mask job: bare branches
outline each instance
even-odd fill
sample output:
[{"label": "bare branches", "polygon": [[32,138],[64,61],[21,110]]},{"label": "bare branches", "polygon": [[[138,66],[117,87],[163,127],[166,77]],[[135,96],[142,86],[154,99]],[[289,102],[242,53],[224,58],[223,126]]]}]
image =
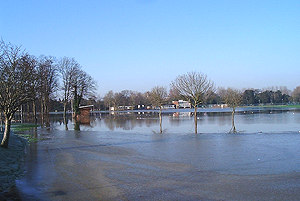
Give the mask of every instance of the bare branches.
[{"label": "bare branches", "polygon": [[300,100],[300,86],[299,86],[295,88],[292,94],[293,100],[294,102],[298,102],[299,104]]},{"label": "bare branches", "polygon": [[0,107],[4,113],[9,113],[15,111],[21,105],[32,100],[34,96],[35,92],[36,82],[35,60],[30,56],[28,54],[24,54],[19,47],[10,44],[6,44],[2,41],[1,43],[0,58]]},{"label": "bare branches", "polygon": [[194,105],[194,106],[204,102],[205,98],[207,98],[214,90],[214,86],[213,82],[210,81],[205,74],[194,72],[189,72],[189,73],[182,75],[178,76],[172,83],[171,85],[173,89],[177,91]]},{"label": "bare branches", "polygon": [[37,68],[39,81],[40,93],[50,96],[58,87],[58,79],[57,81],[58,75],[58,70],[55,64],[54,63],[55,59],[52,57],[41,56],[38,60],[38,64]]},{"label": "bare branches", "polygon": [[2,41],[0,41],[0,105],[0,109],[3,113],[5,118],[5,129],[2,141],[0,146],[7,148],[10,132],[10,127],[13,116],[20,106],[34,99],[35,95],[36,83],[36,75],[35,62],[33,58],[27,54],[21,51],[20,47],[15,46],[10,44],[6,44]]},{"label": "bare branches", "polygon": [[164,87],[157,86],[153,88],[152,89],[150,93],[149,92],[151,103],[152,101],[152,105],[157,106],[158,106],[160,110],[159,111],[160,128],[160,132],[161,134],[163,132],[162,127],[162,105],[166,102],[168,94],[167,93],[167,89]]},{"label": "bare branches", "polygon": [[172,82],[171,87],[175,90],[187,100],[194,106],[194,115],[195,129],[195,133],[197,133],[197,109],[198,105],[204,102],[206,98],[207,98],[212,94],[214,90],[214,86],[213,82],[210,81],[205,74],[195,72],[191,72],[179,76]]},{"label": "bare branches", "polygon": [[72,83],[73,80],[77,73],[80,69],[80,66],[74,58],[71,58],[65,57],[61,59],[58,64],[58,69],[61,75],[63,84],[62,88],[63,92],[64,102],[67,103],[68,103],[71,95]]},{"label": "bare branches", "polygon": [[160,107],[165,103],[168,96],[167,91],[168,90],[164,87],[157,86],[153,88],[152,89],[150,93],[150,100],[152,104],[153,105],[159,107]]},{"label": "bare branches", "polygon": [[230,131],[228,131],[234,133],[238,132],[236,130],[234,117],[235,115],[235,108],[239,106],[242,102],[242,97],[243,97],[241,92],[240,91],[236,89],[229,88],[227,89],[219,89],[219,93],[221,97],[228,106],[232,108],[232,127]]},{"label": "bare branches", "polygon": [[224,90],[220,93],[222,94],[221,96],[224,101],[229,107],[234,108],[239,107],[237,106],[241,105],[242,101],[242,94],[239,90],[230,88],[229,88],[226,90],[222,89]]},{"label": "bare branches", "polygon": [[96,83],[91,76],[81,69],[81,67],[77,61],[73,58],[64,57],[59,61],[58,66],[59,71],[62,77],[63,86],[62,87],[63,92],[64,110],[64,116],[66,116],[66,107],[68,103],[70,98],[73,98],[73,109],[76,114],[74,115],[79,115],[79,108],[82,98],[87,97],[85,98],[94,97],[94,93],[96,88]]}]

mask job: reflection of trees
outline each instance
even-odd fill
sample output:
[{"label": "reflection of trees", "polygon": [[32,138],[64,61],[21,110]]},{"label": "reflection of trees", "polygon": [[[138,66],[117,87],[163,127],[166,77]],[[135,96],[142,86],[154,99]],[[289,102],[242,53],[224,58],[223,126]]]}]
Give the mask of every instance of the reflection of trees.
[{"label": "reflection of trees", "polygon": [[125,130],[131,130],[135,127],[136,123],[136,118],[132,117],[132,115],[130,115],[127,117],[123,115],[109,115],[104,118],[104,122],[107,127],[111,130],[113,131],[114,130],[117,128],[121,128]]},{"label": "reflection of trees", "polygon": [[[229,120],[230,122],[231,113],[229,112],[198,112],[197,117],[198,115],[199,119],[198,121],[203,121],[203,123],[212,124],[219,124],[220,126],[228,124]],[[184,113],[178,112],[174,112],[169,119],[169,122],[173,125],[179,125],[185,122],[193,120],[192,119],[193,113],[189,112],[182,112]]]},{"label": "reflection of trees", "polygon": [[176,112],[172,113],[171,118],[169,118],[169,122],[173,125],[178,125],[176,126],[181,125],[179,124],[185,121],[190,121],[191,119],[192,113],[190,112]]},{"label": "reflection of trees", "polygon": [[209,118],[206,118],[208,123],[211,124],[217,124],[221,126],[221,125],[225,125],[228,124],[228,123],[231,119],[231,113],[227,112],[226,113],[222,112],[223,113],[208,113],[205,115]]},{"label": "reflection of trees", "polygon": [[157,116],[153,115],[154,114],[149,114],[125,113],[114,113],[113,115],[109,114],[103,115],[102,114],[103,120],[108,129],[112,131],[116,129],[131,130],[132,130],[136,127],[142,127],[145,125],[148,127],[152,126],[153,124],[157,124],[158,120]]}]

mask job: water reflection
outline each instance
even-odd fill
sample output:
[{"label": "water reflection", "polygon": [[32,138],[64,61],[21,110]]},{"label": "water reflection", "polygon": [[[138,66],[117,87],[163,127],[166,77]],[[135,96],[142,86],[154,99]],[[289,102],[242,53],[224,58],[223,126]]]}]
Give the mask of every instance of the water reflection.
[{"label": "water reflection", "polygon": [[[270,183],[270,177],[264,175],[271,174],[299,172],[300,162],[298,155],[300,138],[298,133],[300,126],[300,111],[239,111],[236,115],[236,122],[237,128],[251,134],[226,135],[222,133],[227,133],[231,127],[231,112],[199,112],[199,132],[210,134],[193,135],[194,131],[193,113],[188,111],[180,112],[163,112],[165,135],[154,135],[152,131],[159,132],[159,121],[158,114],[154,112],[106,113],[93,113],[89,118],[89,123],[80,125],[80,132],[74,130],[74,122],[70,116],[66,121],[70,130],[65,131],[63,115],[51,115],[52,129],[39,128],[33,132],[33,136],[38,132],[39,142],[30,144],[25,164],[26,172],[24,177],[16,183],[22,193],[35,196],[23,200],[78,200],[107,192],[108,187],[128,185],[123,192],[128,193],[127,189],[132,189],[132,184],[144,187],[142,192],[150,186],[142,186],[159,180],[160,175],[167,179],[163,183],[167,185],[175,181],[184,180],[183,184],[177,185],[185,187],[186,183],[194,183],[196,178],[205,182],[200,186],[205,186],[206,179],[201,176],[208,174],[206,178],[210,179],[213,172],[228,174],[228,179],[232,179],[233,173],[239,185],[241,180],[236,176],[243,175],[242,179],[251,174],[260,174]],[[281,132],[281,134],[273,134],[250,133],[258,131],[269,132]],[[215,186],[222,186],[224,179]],[[293,131],[293,133],[287,133],[281,131]],[[183,175],[182,179],[178,179],[178,175]],[[216,182],[221,177],[218,173]],[[280,176],[280,181],[287,178]],[[289,174],[287,179],[293,178]],[[158,189],[156,184],[153,189]]]},{"label": "water reflection", "polygon": [[[152,111],[148,112],[140,112],[98,113],[94,112],[84,124],[75,125],[74,121],[70,116],[67,120],[70,130],[74,130],[74,126],[80,126],[81,131],[115,131],[147,133],[158,132],[159,130],[159,122],[158,113]],[[241,111],[241,110],[236,113],[236,127],[239,132],[270,132],[293,131],[299,131],[300,115],[299,110],[259,110]],[[231,127],[231,111],[219,112],[209,112],[199,112],[198,116],[199,132],[202,133],[225,133],[229,131]],[[169,133],[188,133],[193,132],[193,112],[188,111],[178,112],[165,112],[163,114],[164,129]],[[51,120],[54,128],[61,130],[65,130],[65,125],[62,115],[52,115]]]}]

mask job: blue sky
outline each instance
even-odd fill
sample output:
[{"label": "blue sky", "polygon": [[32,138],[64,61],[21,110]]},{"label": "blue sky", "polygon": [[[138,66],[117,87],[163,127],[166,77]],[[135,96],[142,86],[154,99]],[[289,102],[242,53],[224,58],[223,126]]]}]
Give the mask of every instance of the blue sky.
[{"label": "blue sky", "polygon": [[233,0],[191,1],[158,0],[82,1],[63,1],[59,0],[37,1],[24,0],[20,1],[6,1],[2,0],[0,10],[0,35],[2,39],[24,47],[30,53],[37,56],[42,54],[54,56],[58,58],[65,56],[74,57],[82,66],[98,82],[99,92],[102,96],[109,90],[119,91],[125,89],[129,89],[144,92],[157,85],[168,86],[178,75],[191,71],[197,71],[207,74],[217,87],[254,88],[263,88],[271,86],[286,86],[291,90],[300,84],[300,1],[271,1],[251,0],[247,1]]}]

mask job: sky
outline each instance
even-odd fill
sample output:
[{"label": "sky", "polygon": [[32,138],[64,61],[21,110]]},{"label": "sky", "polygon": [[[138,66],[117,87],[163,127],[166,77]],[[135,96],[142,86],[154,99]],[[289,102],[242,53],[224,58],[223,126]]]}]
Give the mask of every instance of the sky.
[{"label": "sky", "polygon": [[204,73],[214,82],[216,87],[233,87],[238,89],[255,88],[264,88],[272,86],[286,86],[291,90],[300,85],[300,0],[273,1],[250,0],[246,1],[234,0],[185,0],[109,0],[105,1],[69,0],[26,0],[14,1],[0,0],[0,37],[5,41],[20,45],[33,55],[50,55],[59,58],[66,56],[75,58],[86,72],[90,74],[97,82],[99,95],[103,96],[110,90],[117,92],[125,89],[143,92],[150,90],[155,86],[162,86],[169,87],[171,82],[179,75],[193,71]]}]

